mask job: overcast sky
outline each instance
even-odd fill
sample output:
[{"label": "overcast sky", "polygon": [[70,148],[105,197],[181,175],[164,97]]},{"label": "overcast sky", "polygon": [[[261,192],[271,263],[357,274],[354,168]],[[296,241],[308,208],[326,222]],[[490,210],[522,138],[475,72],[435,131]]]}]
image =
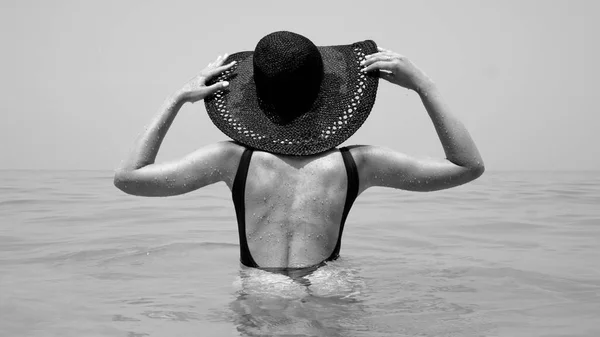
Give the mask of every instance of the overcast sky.
[{"label": "overcast sky", "polygon": [[[598,1],[313,1],[4,1],[0,1],[0,75],[2,108],[0,124],[0,169],[114,169],[165,99],[219,54],[253,49],[262,36],[277,30],[290,30],[308,37],[317,45],[346,44],[371,38],[381,46],[408,56],[436,82],[453,109],[466,125],[477,144],[489,170],[527,170],[600,169],[598,92],[600,71],[600,6]],[[372,114],[365,124],[346,144],[380,144],[418,157],[443,156],[442,149],[424,109],[415,94],[382,81]],[[165,139],[157,160],[173,159],[212,142],[226,139],[210,121],[202,103],[185,106]]]}]

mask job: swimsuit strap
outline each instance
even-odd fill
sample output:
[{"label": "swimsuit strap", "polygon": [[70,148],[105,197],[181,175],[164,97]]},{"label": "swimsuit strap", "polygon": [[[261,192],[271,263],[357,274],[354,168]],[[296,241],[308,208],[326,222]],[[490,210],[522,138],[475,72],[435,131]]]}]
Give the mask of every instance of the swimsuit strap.
[{"label": "swimsuit strap", "polygon": [[245,226],[245,189],[247,176],[253,150],[250,148],[246,148],[241,157],[233,184],[232,189],[232,197],[236,213],[238,228],[240,247],[240,261],[245,266],[258,268],[257,264],[251,256],[247,242]]},{"label": "swimsuit strap", "polygon": [[353,203],[358,196],[359,182],[358,170],[355,162],[347,146],[340,149],[346,170],[347,176],[347,191],[344,208],[340,225],[338,237],[336,245],[330,257],[325,260],[327,261],[338,259],[341,246],[341,240],[345,222]]}]

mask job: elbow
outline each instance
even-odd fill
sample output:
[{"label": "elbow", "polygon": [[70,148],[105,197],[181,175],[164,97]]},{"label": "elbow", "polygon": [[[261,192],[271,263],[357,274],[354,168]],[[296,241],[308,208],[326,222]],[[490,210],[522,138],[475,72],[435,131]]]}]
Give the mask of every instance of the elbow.
[{"label": "elbow", "polygon": [[116,187],[120,190],[128,194],[132,194],[129,190],[128,185],[129,180],[128,175],[125,171],[119,170],[118,169],[115,173],[113,181],[115,187]]},{"label": "elbow", "polygon": [[479,161],[477,164],[469,168],[469,170],[472,180],[474,180],[480,177],[485,171],[485,166],[482,161]]},{"label": "elbow", "polygon": [[160,196],[160,194],[157,194],[155,190],[148,188],[148,184],[140,183],[139,176],[135,174],[135,171],[121,170],[116,170],[113,181],[114,186],[123,192],[130,195],[139,196]]}]

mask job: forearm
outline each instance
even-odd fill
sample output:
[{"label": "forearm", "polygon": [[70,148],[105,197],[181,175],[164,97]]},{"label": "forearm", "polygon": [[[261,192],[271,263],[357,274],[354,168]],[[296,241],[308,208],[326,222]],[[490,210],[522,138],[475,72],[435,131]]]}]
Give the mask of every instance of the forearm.
[{"label": "forearm", "polygon": [[135,142],[133,147],[128,156],[121,164],[117,171],[132,171],[154,163],[161,144],[175,117],[185,102],[180,94],[176,93],[165,100],[160,110],[143,132]]},{"label": "forearm", "polygon": [[457,165],[471,169],[483,171],[484,167],[483,161],[476,146],[464,125],[451,113],[449,108],[441,96],[435,84],[430,79],[424,79],[419,85],[416,91],[420,96],[423,103],[433,123],[444,150],[447,159]]}]

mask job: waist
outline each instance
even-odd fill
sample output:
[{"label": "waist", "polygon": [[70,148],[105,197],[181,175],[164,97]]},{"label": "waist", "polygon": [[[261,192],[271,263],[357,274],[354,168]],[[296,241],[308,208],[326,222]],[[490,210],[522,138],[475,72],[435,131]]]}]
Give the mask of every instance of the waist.
[{"label": "waist", "polygon": [[254,267],[256,268],[265,271],[290,277],[294,280],[301,279],[309,275],[320,267],[325,266],[328,260],[325,260],[317,264],[305,267]]}]

